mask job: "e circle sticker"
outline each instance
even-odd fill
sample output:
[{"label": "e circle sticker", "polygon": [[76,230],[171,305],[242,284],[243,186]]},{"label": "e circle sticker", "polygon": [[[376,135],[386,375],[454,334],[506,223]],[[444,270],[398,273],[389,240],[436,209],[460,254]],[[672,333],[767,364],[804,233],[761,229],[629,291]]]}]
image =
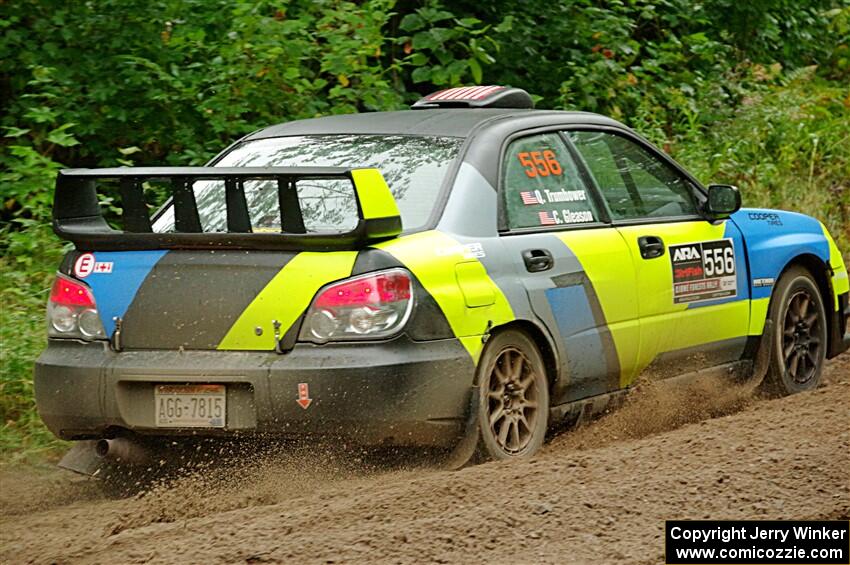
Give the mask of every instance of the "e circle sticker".
[{"label": "e circle sticker", "polygon": [[94,271],[95,263],[95,256],[91,253],[84,253],[78,257],[74,265],[74,272],[77,277],[82,279],[89,275]]}]

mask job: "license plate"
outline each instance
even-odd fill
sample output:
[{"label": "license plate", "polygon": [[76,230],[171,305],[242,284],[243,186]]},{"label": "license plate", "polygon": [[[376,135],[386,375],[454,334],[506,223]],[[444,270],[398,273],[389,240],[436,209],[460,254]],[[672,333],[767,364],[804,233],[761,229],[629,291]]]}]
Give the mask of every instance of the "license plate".
[{"label": "license plate", "polygon": [[157,385],[154,390],[155,404],[155,422],[157,427],[198,428],[224,428],[226,420],[226,389],[224,385],[201,384],[203,385]]}]

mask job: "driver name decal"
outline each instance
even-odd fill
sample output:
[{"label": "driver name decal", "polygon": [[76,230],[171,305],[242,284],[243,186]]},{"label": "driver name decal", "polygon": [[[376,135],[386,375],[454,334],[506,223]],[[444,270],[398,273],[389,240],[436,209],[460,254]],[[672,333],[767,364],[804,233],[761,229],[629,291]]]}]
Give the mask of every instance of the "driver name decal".
[{"label": "driver name decal", "polygon": [[542,211],[538,213],[540,224],[544,226],[551,225],[556,225],[576,223],[586,223],[595,221],[591,211],[587,211],[554,210],[552,211]]},{"label": "driver name decal", "polygon": [[547,203],[559,203],[584,202],[588,199],[585,190],[569,190],[551,191],[547,189],[542,190],[524,191],[519,192],[523,205],[538,205]]},{"label": "driver name decal", "polygon": [[691,303],[737,296],[737,283],[734,244],[731,239],[718,240],[671,246],[670,251],[673,276],[673,295],[674,303]]}]

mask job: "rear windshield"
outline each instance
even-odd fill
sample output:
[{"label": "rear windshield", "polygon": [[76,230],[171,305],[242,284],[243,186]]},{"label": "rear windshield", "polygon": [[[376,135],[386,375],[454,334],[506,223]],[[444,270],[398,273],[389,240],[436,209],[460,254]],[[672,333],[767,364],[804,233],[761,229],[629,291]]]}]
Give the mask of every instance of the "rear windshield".
[{"label": "rear windshield", "polygon": [[[246,142],[231,150],[215,165],[231,167],[286,167],[325,166],[376,168],[382,172],[396,200],[405,230],[420,228],[426,224],[435,206],[441,186],[450,165],[458,154],[462,139],[456,138],[373,135],[327,135],[272,138]],[[357,210],[353,189],[348,181],[331,179],[298,180],[296,188],[307,232],[349,231],[356,226]],[[244,189],[254,232],[278,232],[281,225],[277,185],[273,180],[245,181]],[[227,221],[223,181],[199,181],[193,185],[203,232],[226,231]],[[174,229],[173,210],[169,206],[154,223],[154,232],[168,232]]]}]

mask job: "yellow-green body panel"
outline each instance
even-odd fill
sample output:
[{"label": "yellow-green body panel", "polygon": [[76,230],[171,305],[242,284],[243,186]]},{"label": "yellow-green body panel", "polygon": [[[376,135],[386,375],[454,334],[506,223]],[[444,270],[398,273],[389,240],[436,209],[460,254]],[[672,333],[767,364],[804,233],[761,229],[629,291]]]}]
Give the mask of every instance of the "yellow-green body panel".
[{"label": "yellow-green body panel", "polygon": [[378,169],[356,169],[351,172],[352,177],[362,211],[364,220],[385,218],[399,215],[397,204],[382,175]]},{"label": "yellow-green body panel", "polygon": [[750,314],[749,335],[759,335],[763,333],[765,324],[767,318],[770,301],[770,297],[758,298],[750,301]]},{"label": "yellow-green body panel", "polygon": [[639,369],[638,364],[638,356],[640,341],[640,331],[638,317],[638,298],[633,266],[634,259],[630,250],[624,245],[621,234],[614,228],[569,231],[558,233],[557,237],[575,254],[591,283],[600,303],[608,327],[613,337],[620,366],[620,386],[625,386],[635,378]]},{"label": "yellow-green body panel", "polygon": [[[477,261],[466,256],[463,246],[455,239],[440,231],[433,230],[405,236],[375,246],[390,253],[410,270],[440,307],[454,333],[461,341],[473,359],[477,363],[483,348],[481,337],[488,331],[488,326],[498,326],[514,320],[514,313],[503,292],[489,276],[483,266]],[[461,280],[456,275],[456,266],[463,263]],[[468,301],[472,304],[482,304],[479,306],[469,306]],[[469,263],[477,263],[479,267],[474,266]]]},{"label": "yellow-green body panel", "polygon": [[850,292],[850,279],[848,279],[848,273],[842,256],[834,240],[825,226],[821,222],[821,226],[829,246],[829,263],[832,274],[832,284],[834,303],[834,309],[838,311],[839,305],[839,295]]},{"label": "yellow-green body panel", "polygon": [[[637,366],[639,372],[648,366],[658,354],[689,348],[701,344],[716,342],[749,335],[750,308],[748,300],[737,300],[711,305],[675,304],[673,293],[673,274],[669,252],[671,246],[702,241],[720,240],[726,238],[727,222],[711,223],[702,220],[618,227],[635,259],[640,327],[640,345]],[[646,235],[652,235],[662,238],[668,250],[663,256],[652,259],[641,259],[638,238]],[[735,249],[737,269],[746,269],[743,249]],[[738,288],[738,296],[744,294],[747,290]]]},{"label": "yellow-green body panel", "polygon": [[[351,251],[341,252],[301,252],[288,262],[257,296],[238,318],[218,346],[219,350],[272,350],[276,347],[272,319],[280,322],[280,332],[285,333],[307,308],[318,290],[328,283],[348,277],[351,273],[357,252]],[[264,329],[260,335],[254,330],[258,327]],[[239,284],[237,278],[233,284]]]}]

